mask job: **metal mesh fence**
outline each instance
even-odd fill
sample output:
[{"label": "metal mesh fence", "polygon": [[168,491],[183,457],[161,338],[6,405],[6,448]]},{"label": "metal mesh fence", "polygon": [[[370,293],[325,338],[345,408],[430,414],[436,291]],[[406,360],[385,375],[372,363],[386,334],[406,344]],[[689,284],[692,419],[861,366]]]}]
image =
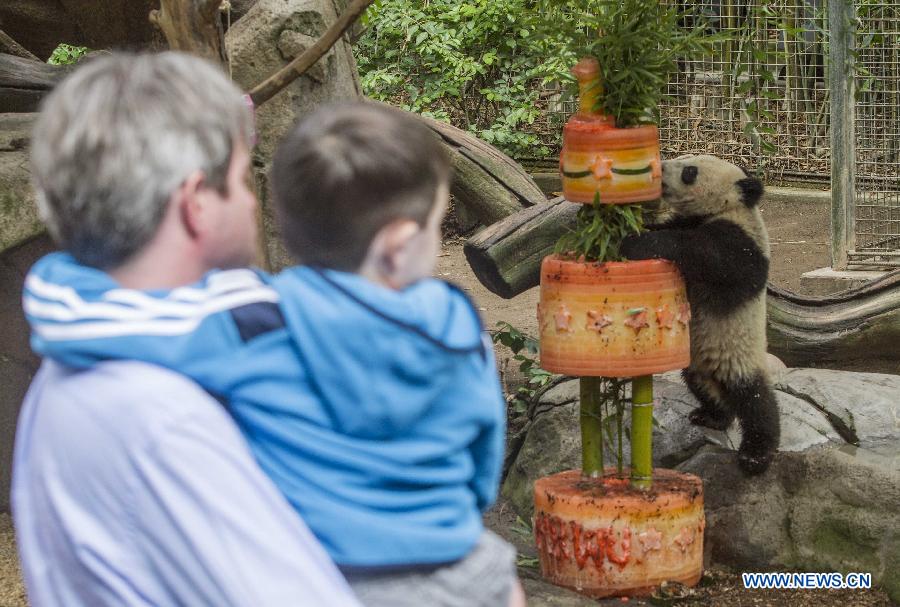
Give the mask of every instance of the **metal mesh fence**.
[{"label": "metal mesh fence", "polygon": [[666,153],[709,153],[764,173],[768,182],[795,181],[827,182],[829,178],[828,97],[824,74],[825,10],[801,0],[780,0],[776,3],[704,0],[699,6],[712,28],[727,35],[725,40],[715,45],[711,54],[696,60],[682,61],[668,88],[668,101],[661,109],[661,145]]},{"label": "metal mesh fence", "polygon": [[894,1],[858,6],[859,25],[856,35],[857,60],[861,66],[857,78],[857,100],[855,104],[856,172],[855,232],[856,246],[850,253],[850,266],[900,266],[900,2]]}]

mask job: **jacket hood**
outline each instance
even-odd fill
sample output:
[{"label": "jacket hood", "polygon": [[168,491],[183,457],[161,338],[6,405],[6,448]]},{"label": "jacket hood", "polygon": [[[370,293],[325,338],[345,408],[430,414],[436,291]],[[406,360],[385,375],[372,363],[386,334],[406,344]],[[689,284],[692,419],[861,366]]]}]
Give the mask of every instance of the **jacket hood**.
[{"label": "jacket hood", "polygon": [[322,399],[336,405],[332,410],[344,409],[338,403],[358,403],[360,421],[369,420],[363,425],[354,424],[355,415],[339,423],[346,431],[389,435],[398,432],[423,415],[431,404],[440,400],[436,391],[447,389],[445,383],[458,374],[452,371],[475,353],[482,362],[488,354],[481,321],[467,296],[452,284],[433,279],[423,280],[403,290],[390,290],[355,274],[297,266],[285,271],[274,279],[272,286],[281,294],[280,305],[286,324],[314,386]]}]

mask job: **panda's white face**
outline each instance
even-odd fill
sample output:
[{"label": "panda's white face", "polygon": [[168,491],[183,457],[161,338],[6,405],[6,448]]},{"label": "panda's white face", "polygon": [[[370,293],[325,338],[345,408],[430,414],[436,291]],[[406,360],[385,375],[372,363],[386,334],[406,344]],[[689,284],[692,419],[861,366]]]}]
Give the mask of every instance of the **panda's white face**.
[{"label": "panda's white face", "polygon": [[677,217],[706,216],[718,216],[753,209],[762,193],[762,184],[757,179],[747,176],[742,169],[722,159],[708,155],[688,155],[662,162],[662,198],[659,206],[650,218],[653,224],[663,223]]}]

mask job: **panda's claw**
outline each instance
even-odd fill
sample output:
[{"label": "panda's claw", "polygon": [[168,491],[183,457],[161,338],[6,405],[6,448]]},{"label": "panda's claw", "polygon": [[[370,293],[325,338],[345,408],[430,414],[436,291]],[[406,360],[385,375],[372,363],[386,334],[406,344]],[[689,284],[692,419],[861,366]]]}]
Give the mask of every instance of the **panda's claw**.
[{"label": "panda's claw", "polygon": [[725,431],[732,423],[734,416],[722,410],[704,406],[702,406],[690,412],[689,416],[689,420],[692,424],[701,426],[716,430]]}]

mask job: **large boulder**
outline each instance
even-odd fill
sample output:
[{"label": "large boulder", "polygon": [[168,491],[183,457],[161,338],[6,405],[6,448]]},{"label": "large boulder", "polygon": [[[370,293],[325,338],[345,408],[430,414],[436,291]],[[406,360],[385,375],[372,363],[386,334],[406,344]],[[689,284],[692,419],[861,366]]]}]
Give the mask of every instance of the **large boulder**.
[{"label": "large boulder", "polygon": [[[249,90],[289,63],[315,42],[338,17],[332,0],[258,0],[226,33],[226,46],[229,54],[233,79],[245,90]],[[276,144],[296,121],[316,107],[330,101],[356,99],[362,95],[355,61],[350,44],[343,37],[304,75],[294,81],[275,97],[258,108],[256,115],[259,138],[255,152],[262,161],[270,160]]]},{"label": "large boulder", "polygon": [[[704,480],[707,522],[707,548],[714,562],[740,567],[794,568],[815,570],[870,572],[895,600],[900,600],[900,479],[900,376],[810,369],[782,369],[776,377],[782,436],[780,450],[769,470],[761,476],[746,477],[737,466],[735,451],[741,437],[736,423],[725,433],[690,425],[686,415],[698,404],[676,373],[657,377],[655,391],[654,465],[695,473]],[[580,466],[580,438],[578,420],[578,383],[573,378],[548,391],[534,408],[527,430],[512,447],[515,453],[503,486],[503,493],[523,519],[532,516],[532,482],[542,476]],[[622,439],[626,465],[631,454],[627,436]],[[615,461],[612,448],[606,448],[605,459],[608,465]]]},{"label": "large boulder", "polygon": [[[269,198],[266,179],[275,147],[295,122],[319,105],[331,101],[358,99],[362,95],[355,61],[348,39],[344,36],[304,75],[295,80],[276,96],[258,108],[256,114],[258,141],[254,153],[255,176],[263,215],[268,263],[275,269],[285,266],[291,261],[278,237]],[[335,3],[330,0],[258,0],[247,8],[247,2],[241,7],[247,11],[226,33],[226,42],[233,78],[245,90],[250,90],[290,62],[316,41],[337,18]]]},{"label": "large boulder", "polygon": [[36,114],[0,114],[0,253],[24,242],[41,233],[44,228],[39,219],[30,182],[30,174],[28,154],[28,142]]},{"label": "large boulder", "polygon": [[30,333],[21,308],[22,287],[27,270],[39,257],[51,251],[53,246],[49,239],[45,236],[30,240],[26,243],[0,253],[0,303],[0,457],[0,512],[8,512],[11,465],[16,421],[22,400],[39,362],[31,352],[28,342]]}]

